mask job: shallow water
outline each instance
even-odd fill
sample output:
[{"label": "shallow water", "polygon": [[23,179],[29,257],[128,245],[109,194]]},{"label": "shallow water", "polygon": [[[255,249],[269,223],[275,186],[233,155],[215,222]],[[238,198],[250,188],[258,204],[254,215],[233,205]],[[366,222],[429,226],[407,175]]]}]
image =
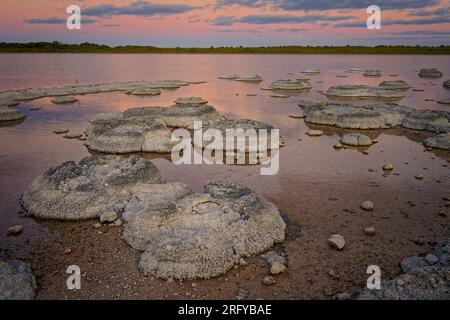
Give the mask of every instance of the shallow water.
[{"label": "shallow water", "polygon": [[[226,178],[248,185],[275,203],[282,212],[298,222],[306,221],[313,230],[323,230],[336,216],[336,212],[345,208],[357,208],[362,201],[371,200],[382,210],[404,210],[405,202],[413,201],[431,214],[443,206],[440,201],[450,188],[449,152],[439,151],[425,152],[420,143],[427,134],[398,129],[382,131],[376,130],[364,132],[380,142],[369,148],[369,155],[364,155],[361,149],[334,150],[333,146],[344,131],[331,127],[312,126],[324,130],[326,134],[321,137],[308,137],[305,133],[311,126],[300,120],[287,117],[298,110],[297,103],[304,98],[327,98],[321,94],[334,84],[361,84],[376,85],[384,80],[404,80],[416,89],[425,89],[424,93],[409,90],[407,96],[397,102],[419,109],[433,109],[450,110],[450,107],[426,100],[450,99],[450,91],[442,87],[442,82],[450,77],[450,59],[446,56],[300,55],[164,55],[0,54],[0,90],[9,89],[123,81],[176,79],[191,81],[204,80],[208,83],[185,87],[175,90],[163,90],[161,96],[143,97],[130,96],[119,92],[77,96],[80,101],[71,105],[53,105],[48,97],[19,105],[28,116],[23,122],[0,126],[0,256],[29,257],[28,244],[50,236],[50,232],[41,223],[19,216],[19,199],[25,187],[37,176],[52,166],[68,160],[78,160],[90,154],[81,141],[65,139],[51,131],[62,128],[82,132],[93,114],[106,111],[119,111],[138,106],[168,106],[179,96],[202,96],[221,113],[227,116],[265,121],[278,128],[286,143],[280,154],[280,172],[275,176],[260,177],[258,167],[193,165],[189,166],[174,166],[164,157],[156,157],[155,162],[167,180],[182,181],[198,191],[207,180]],[[309,78],[313,88],[284,99],[270,98],[270,92],[260,90],[276,79]],[[218,75],[230,73],[245,75],[260,74],[265,81],[257,84],[216,79]],[[435,67],[445,73],[442,79],[422,79],[417,76],[418,68]],[[345,69],[351,68],[382,69],[383,77],[364,77],[361,73],[344,73]],[[10,238],[5,235],[9,225],[24,224],[24,235]],[[331,220],[314,222],[314,218],[302,219],[302,215],[313,216],[317,209]],[[394,174],[384,174],[380,168],[388,162],[394,164]],[[317,67],[323,71],[318,75],[304,75],[299,71]],[[436,233],[438,237],[448,236],[448,219]],[[422,230],[418,220],[411,224],[418,228],[407,232],[412,234]],[[389,236],[394,235],[402,225],[392,225]],[[426,178],[419,182],[413,177],[420,174]],[[39,111],[30,111],[30,107],[41,107]],[[335,77],[344,74],[347,78]],[[257,96],[246,96],[254,92]],[[338,222],[330,224],[339,226]]]}]

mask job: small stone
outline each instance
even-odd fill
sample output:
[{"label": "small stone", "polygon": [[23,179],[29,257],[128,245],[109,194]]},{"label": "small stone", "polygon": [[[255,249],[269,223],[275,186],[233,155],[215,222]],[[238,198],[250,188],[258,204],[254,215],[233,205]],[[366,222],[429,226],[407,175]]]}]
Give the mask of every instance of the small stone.
[{"label": "small stone", "polygon": [[93,228],[97,229],[101,228],[101,224],[99,223],[95,223],[94,225],[93,223]]},{"label": "small stone", "polygon": [[8,235],[11,235],[16,236],[22,233],[23,231],[23,226],[21,225],[17,225],[10,227],[8,230]]},{"label": "small stone", "polygon": [[324,134],[323,131],[319,130],[311,130],[307,132],[307,135],[315,137],[316,136],[322,136]]},{"label": "small stone", "polygon": [[57,129],[53,131],[53,133],[58,134],[64,134],[69,132],[69,130],[67,129]]},{"label": "small stone", "polygon": [[234,299],[237,300],[245,300],[247,298],[248,294],[249,293],[245,290],[241,288],[240,288],[237,294]]},{"label": "small stone", "polygon": [[123,221],[122,219],[118,219],[114,221],[113,225],[116,227],[122,226],[123,225]]},{"label": "small stone", "polygon": [[285,258],[280,255],[274,251],[272,251],[262,256],[270,266],[270,272],[273,276],[274,275],[282,273],[286,270],[286,265],[285,267],[286,262]]},{"label": "small stone", "polygon": [[342,149],[343,147],[344,146],[340,143],[338,143],[333,146],[335,149]]},{"label": "small stone", "polygon": [[63,137],[67,139],[77,139],[83,136],[82,135],[81,133],[68,133],[63,136]]},{"label": "small stone", "polygon": [[345,240],[343,236],[338,234],[333,234],[328,240],[328,242],[330,246],[331,247],[338,250],[342,250],[344,248],[345,244]]},{"label": "small stone", "polygon": [[100,220],[102,223],[107,222],[112,222],[116,221],[118,217],[117,213],[113,210],[107,210],[109,211],[104,211],[100,216]]},{"label": "small stone", "polygon": [[276,283],[275,279],[271,276],[267,276],[265,277],[264,277],[262,281],[264,285],[269,286],[270,286]]},{"label": "small stone", "polygon": [[439,258],[438,258],[434,255],[430,253],[426,255],[424,259],[425,259],[425,260],[428,264],[432,265],[438,262],[439,260]]},{"label": "small stone", "polygon": [[72,252],[71,249],[72,248],[66,248],[64,251],[65,254],[70,254]]},{"label": "small stone", "polygon": [[334,280],[338,280],[340,278],[339,275],[338,275],[332,270],[331,269],[328,273],[329,276]]},{"label": "small stone", "polygon": [[343,292],[336,295],[337,300],[350,300],[351,298],[351,294],[347,292]]},{"label": "small stone", "polygon": [[401,279],[398,279],[397,281],[397,285],[402,286],[406,283]]},{"label": "small stone", "polygon": [[388,171],[392,171],[393,169],[393,165],[391,164],[387,164],[383,166],[383,170]]},{"label": "small stone", "polygon": [[369,154],[369,150],[367,149],[366,149],[361,152],[365,155],[368,155]]},{"label": "small stone", "polygon": [[194,282],[193,282],[191,286],[193,287],[191,288],[197,288],[198,286],[198,284]]},{"label": "small stone", "polygon": [[376,232],[375,228],[373,227],[368,227],[364,229],[364,231],[365,235],[370,236],[374,236]]},{"label": "small stone", "polygon": [[248,264],[246,260],[242,258],[239,259],[239,264],[242,266],[247,266]]},{"label": "small stone", "polygon": [[421,175],[417,175],[416,177],[415,175],[415,179],[419,180],[423,180],[425,178]]},{"label": "small stone", "polygon": [[373,211],[374,207],[374,204],[370,201],[366,201],[361,204],[361,208],[367,211]]}]

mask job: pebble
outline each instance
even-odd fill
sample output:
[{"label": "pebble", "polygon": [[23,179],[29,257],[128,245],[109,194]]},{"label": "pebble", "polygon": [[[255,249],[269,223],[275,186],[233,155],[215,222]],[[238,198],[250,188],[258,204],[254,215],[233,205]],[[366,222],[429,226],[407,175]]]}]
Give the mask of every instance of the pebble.
[{"label": "pebble", "polygon": [[392,171],[393,169],[393,165],[391,164],[386,164],[383,166],[383,170],[388,171]]},{"label": "pebble", "polygon": [[417,175],[416,177],[415,175],[415,179],[419,180],[423,180],[425,178],[421,175]]},{"label": "pebble", "polygon": [[375,228],[373,227],[368,227],[364,229],[364,231],[365,235],[372,236],[374,236],[376,232]]},{"label": "pebble", "polygon": [[247,266],[248,264],[246,260],[242,258],[239,259],[239,264],[242,266]]},{"label": "pebble", "polygon": [[426,255],[424,259],[425,259],[425,260],[428,264],[432,265],[438,262],[439,260],[439,258],[438,258],[434,255],[430,253]]},{"label": "pebble", "polygon": [[269,286],[270,286],[276,283],[275,279],[271,276],[267,276],[265,277],[264,277],[262,281],[264,285]]},{"label": "pebble", "polygon": [[343,147],[344,146],[340,143],[338,143],[333,146],[335,149],[342,149]]},{"label": "pebble", "polygon": [[53,133],[58,134],[64,134],[69,132],[69,130],[67,129],[56,129],[58,130],[54,130]]},{"label": "pebble", "polygon": [[361,204],[361,208],[367,211],[373,211],[374,207],[374,204],[370,201],[366,201]]},{"label": "pebble", "polygon": [[245,290],[241,288],[240,288],[237,294],[234,299],[237,300],[245,300],[247,298],[248,294],[249,293]]},{"label": "pebble", "polygon": [[63,137],[67,139],[77,139],[83,136],[82,135],[81,133],[68,133],[63,136]]},{"label": "pebble", "polygon": [[113,210],[109,211],[107,211],[103,212],[100,216],[100,220],[102,223],[107,222],[113,222],[117,220],[118,218],[118,217],[117,213]]},{"label": "pebble", "polygon": [[10,227],[8,230],[8,235],[12,235],[15,236],[21,234],[23,231],[23,226],[21,225],[17,225]]},{"label": "pebble", "polygon": [[311,130],[307,132],[307,135],[312,136],[322,136],[324,134],[323,131],[319,130]]},{"label": "pebble", "polygon": [[113,224],[115,227],[118,227],[123,225],[123,220],[119,218],[120,219],[115,220]]},{"label": "pebble", "polygon": [[342,250],[344,248],[345,244],[345,240],[343,236],[338,234],[333,234],[328,240],[328,242],[330,246],[331,247],[338,250]]},{"label": "pebble", "polygon": [[99,223],[95,223],[94,225],[93,223],[93,228],[97,229],[101,228],[101,224]]}]

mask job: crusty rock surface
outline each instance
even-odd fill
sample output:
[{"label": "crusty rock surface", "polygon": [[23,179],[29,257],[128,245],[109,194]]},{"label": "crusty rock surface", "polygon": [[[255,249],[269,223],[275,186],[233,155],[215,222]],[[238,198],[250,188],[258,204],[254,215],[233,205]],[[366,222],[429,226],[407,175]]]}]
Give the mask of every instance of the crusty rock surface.
[{"label": "crusty rock surface", "polygon": [[223,74],[218,77],[218,79],[230,80],[234,80],[239,78],[239,75],[235,74]]},{"label": "crusty rock surface", "polygon": [[140,201],[136,200],[132,205],[128,204],[124,213],[127,222],[124,231],[124,240],[135,249],[143,251],[138,267],[146,274],[164,278],[190,279],[199,278],[209,278],[223,274],[239,262],[240,258],[258,254],[272,247],[274,243],[283,242],[285,235],[285,225],[276,207],[249,189],[234,183],[220,181],[208,182],[201,194],[193,194],[186,188],[178,185],[168,192],[160,195],[165,200],[156,205],[152,202]]},{"label": "crusty rock surface", "polygon": [[255,76],[241,76],[235,79],[235,81],[250,82],[259,82],[263,81],[262,77],[258,75],[253,75]]},{"label": "crusty rock surface", "polygon": [[336,86],[333,86],[328,89],[325,94],[330,97],[343,97],[366,98],[403,98],[406,93],[406,89],[399,89],[395,87],[389,86],[382,86],[372,87],[365,85],[340,85]]},{"label": "crusty rock surface", "polygon": [[371,290],[365,289],[359,297],[360,300],[448,300],[450,297],[450,238],[439,243],[432,252],[422,256],[409,257],[404,259],[401,264],[402,269],[404,273],[396,278],[389,281],[382,281],[381,286],[381,290]]},{"label": "crusty rock surface", "polygon": [[372,140],[367,136],[362,134],[356,133],[345,133],[340,140],[341,143],[346,145],[355,146],[369,146],[373,144]]},{"label": "crusty rock surface", "polygon": [[56,96],[50,101],[55,104],[68,104],[73,103],[78,101],[78,99],[74,97],[70,96]]},{"label": "crusty rock surface", "polygon": [[274,90],[303,90],[312,88],[312,87],[309,83],[305,81],[291,80],[277,80],[272,83],[269,87],[269,89]]},{"label": "crusty rock surface", "polygon": [[175,102],[176,105],[200,105],[207,104],[208,102],[208,101],[200,97],[179,97]]},{"label": "crusty rock surface", "polygon": [[433,137],[428,138],[424,140],[423,144],[428,147],[441,149],[446,150],[450,150],[450,132],[445,133],[439,134]]},{"label": "crusty rock surface", "polygon": [[195,120],[202,121],[204,125],[216,120],[224,118],[211,106],[195,104],[187,104],[185,105],[176,105],[168,108],[156,107],[145,107],[128,109],[122,113],[118,112],[98,114],[91,119],[90,126],[87,131],[87,136],[86,144],[90,149],[106,153],[156,152],[159,153],[171,153],[174,144],[171,140],[171,132],[169,127],[181,127],[189,129],[193,129]]},{"label": "crusty rock surface", "polygon": [[28,215],[39,218],[63,220],[78,220],[99,217],[105,208],[114,207],[116,203],[126,200],[132,195],[132,188],[139,183],[162,183],[159,170],[149,161],[137,156],[132,156],[128,158],[117,156],[91,156],[85,158],[78,163],[71,161],[51,168],[32,182],[25,191],[22,197],[21,202]]},{"label": "crusty rock surface", "polygon": [[365,70],[363,74],[364,76],[369,77],[381,77],[382,75],[382,71],[380,70]]},{"label": "crusty rock surface", "polygon": [[135,89],[127,92],[125,93],[132,95],[144,95],[142,96],[148,95],[152,96],[161,94],[161,90],[157,88],[138,88],[140,89]]},{"label": "crusty rock surface", "polygon": [[386,81],[382,81],[379,85],[379,87],[392,88],[390,89],[397,90],[406,90],[410,88],[410,85],[404,81],[402,80],[390,80]]},{"label": "crusty rock surface", "polygon": [[32,274],[30,266],[23,262],[16,260],[10,261],[0,261],[0,300],[30,300],[34,298],[36,290],[36,283],[34,275]]},{"label": "crusty rock surface", "polygon": [[342,103],[313,101],[303,101],[300,105],[303,109],[306,117],[304,121],[316,124],[331,125],[341,128],[354,129],[380,129],[401,126],[411,129],[418,130],[424,130],[434,132],[446,132],[450,131],[450,112],[446,111],[432,110],[416,110],[412,108],[396,104],[389,103],[379,104],[358,105]]},{"label": "crusty rock surface", "polygon": [[0,122],[15,121],[24,119],[26,116],[23,112],[16,108],[11,106],[0,106]]},{"label": "crusty rock surface", "polygon": [[423,68],[425,69],[421,69],[419,73],[419,76],[425,78],[439,78],[443,76],[442,72],[435,68]]},{"label": "crusty rock surface", "polygon": [[446,80],[448,81],[445,81],[443,85],[444,87],[445,88],[450,89],[450,80]]}]

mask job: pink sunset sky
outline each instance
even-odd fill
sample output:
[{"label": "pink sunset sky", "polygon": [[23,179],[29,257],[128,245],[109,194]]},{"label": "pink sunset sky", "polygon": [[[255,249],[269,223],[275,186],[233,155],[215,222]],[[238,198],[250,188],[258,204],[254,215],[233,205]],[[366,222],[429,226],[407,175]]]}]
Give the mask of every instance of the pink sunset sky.
[{"label": "pink sunset sky", "polygon": [[[111,45],[136,44],[167,47],[248,46],[291,45],[369,45],[386,44],[433,45],[450,44],[450,0],[346,0],[342,1],[330,0],[194,0],[190,1],[174,0],[131,1],[123,0],[1,0],[0,5],[0,42],[58,41],[67,43],[93,42]],[[82,22],[82,30],[67,30],[65,22],[68,16],[65,9],[70,5],[81,6]],[[369,5],[379,5],[382,11],[382,30],[367,30],[366,20],[369,15],[366,10]]]}]

